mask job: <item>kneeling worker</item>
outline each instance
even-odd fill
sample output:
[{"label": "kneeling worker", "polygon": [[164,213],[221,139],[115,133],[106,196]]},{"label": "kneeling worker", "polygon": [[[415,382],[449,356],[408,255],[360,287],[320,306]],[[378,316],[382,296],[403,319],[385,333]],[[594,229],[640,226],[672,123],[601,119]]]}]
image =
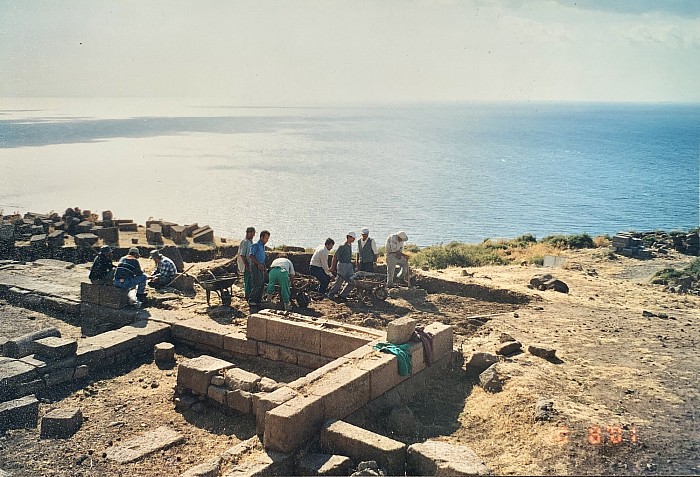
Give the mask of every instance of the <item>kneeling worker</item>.
[{"label": "kneeling worker", "polygon": [[275,284],[279,284],[281,297],[285,310],[287,311],[291,310],[291,287],[293,284],[295,272],[292,262],[287,258],[282,255],[272,261],[269,271],[269,279],[267,287],[267,295],[273,295]]},{"label": "kneeling worker", "polygon": [[150,258],[153,259],[156,265],[156,270],[148,277],[148,284],[155,288],[160,288],[169,284],[175,277],[177,273],[177,268],[173,261],[169,258],[163,255],[157,250],[152,250],[150,253]]}]

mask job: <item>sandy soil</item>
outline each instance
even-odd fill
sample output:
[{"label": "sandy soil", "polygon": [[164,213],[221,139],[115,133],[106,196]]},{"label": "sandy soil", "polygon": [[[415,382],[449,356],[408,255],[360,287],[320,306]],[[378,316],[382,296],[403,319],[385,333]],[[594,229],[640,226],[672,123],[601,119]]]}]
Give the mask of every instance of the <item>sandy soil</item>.
[{"label": "sandy soil", "polygon": [[[505,332],[525,345],[540,343],[557,349],[558,361],[550,362],[525,352],[503,359],[498,366],[507,379],[501,393],[489,394],[457,363],[452,371],[434,381],[410,403],[418,428],[412,436],[392,436],[409,444],[431,438],[471,446],[497,474],[700,474],[697,383],[700,297],[670,294],[647,282],[656,270],[668,266],[683,267],[691,258],[677,255],[645,261],[623,258],[612,260],[600,250],[567,252],[564,267],[547,269],[529,266],[487,267],[469,269],[473,276],[464,276],[461,268],[422,273],[468,287],[505,289],[530,301],[521,305],[469,295],[458,285],[445,286],[445,293],[405,290],[393,291],[387,301],[351,301],[346,304],[322,300],[300,312],[382,329],[393,318],[410,315],[425,323],[439,320],[455,325],[456,341],[466,359],[476,350],[492,351]],[[210,408],[204,414],[174,412],[172,400],[175,372],[144,361],[44,397],[40,409],[40,416],[57,406],[79,406],[88,420],[70,440],[39,440],[38,430],[15,430],[0,438],[0,467],[16,476],[176,475],[255,433],[252,418],[225,414]],[[107,448],[165,423],[185,434],[187,442],[130,465],[117,466],[102,457]],[[55,318],[0,302],[0,335],[17,335],[49,324],[60,327],[65,336],[76,336],[80,330]],[[180,311],[206,315],[221,323],[244,324],[247,309],[240,296],[234,296],[231,309],[219,306],[216,295],[208,308],[201,292],[195,298],[167,302]],[[549,272],[569,285],[570,293],[542,292],[526,287],[533,274]],[[259,362],[239,365],[283,381],[294,379],[300,369],[261,369]],[[555,413],[550,421],[534,422],[534,405],[541,396],[553,400]],[[372,423],[373,430],[389,435],[384,414]],[[190,350],[179,349],[178,360],[192,355]],[[645,309],[658,316],[643,316]]]}]

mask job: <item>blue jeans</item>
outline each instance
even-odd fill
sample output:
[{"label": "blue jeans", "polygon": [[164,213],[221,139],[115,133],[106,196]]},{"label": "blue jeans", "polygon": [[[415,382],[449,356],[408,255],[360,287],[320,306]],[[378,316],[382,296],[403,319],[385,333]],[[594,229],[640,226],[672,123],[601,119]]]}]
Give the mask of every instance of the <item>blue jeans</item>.
[{"label": "blue jeans", "polygon": [[115,287],[128,290],[137,287],[137,294],[145,294],[145,289],[147,281],[147,278],[145,274],[141,274],[132,278],[118,279],[115,278],[113,284]]}]

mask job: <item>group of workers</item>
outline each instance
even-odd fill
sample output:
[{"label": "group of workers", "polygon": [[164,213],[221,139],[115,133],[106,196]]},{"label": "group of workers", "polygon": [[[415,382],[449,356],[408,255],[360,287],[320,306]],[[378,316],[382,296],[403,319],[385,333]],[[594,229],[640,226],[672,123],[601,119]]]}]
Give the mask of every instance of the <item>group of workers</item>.
[{"label": "group of workers", "polygon": [[[331,238],[327,238],[324,244],[317,247],[310,260],[310,274],[320,282],[318,292],[327,297],[339,301],[346,301],[354,285],[355,270],[373,273],[378,255],[378,248],[375,240],[369,237],[369,229],[363,228],[360,233],[361,237],[358,242],[357,254],[353,264],[353,253],[352,244],[358,239],[355,231],[347,232],[345,242],[335,251],[329,267],[329,254],[336,242]],[[270,232],[266,230],[261,231],[257,242],[252,243],[256,232],[255,227],[247,227],[245,237],[240,243],[237,257],[239,270],[244,270],[244,283],[245,297],[251,307],[260,307],[263,295],[266,253],[264,248],[270,237]],[[280,288],[280,294],[285,310],[291,310],[291,291],[296,273],[292,263],[283,253],[270,264],[267,293],[272,294],[277,284]],[[402,249],[408,238],[405,232],[401,231],[389,236],[386,241],[387,287],[393,287],[395,276],[405,276],[408,272],[408,261]],[[328,286],[333,277],[337,278],[329,291]],[[396,275],[396,267],[401,268]]]},{"label": "group of workers", "polygon": [[[319,293],[331,299],[346,301],[353,287],[355,271],[373,273],[378,255],[378,248],[375,240],[369,237],[369,229],[363,228],[360,232],[361,237],[358,241],[355,231],[347,232],[345,242],[335,251],[329,266],[329,254],[336,242],[328,237],[324,244],[316,248],[310,260],[310,274],[319,280]],[[265,285],[265,273],[268,273],[267,293],[272,296],[276,286],[280,286],[280,294],[285,310],[291,310],[291,291],[296,273],[292,262],[283,253],[271,262],[269,270],[266,269],[266,245],[270,237],[270,232],[266,230],[260,232],[258,242],[252,243],[256,232],[255,227],[247,227],[245,237],[240,243],[237,258],[238,270],[243,270],[245,297],[251,307],[260,307]],[[126,255],[120,258],[115,268],[112,259],[112,247],[105,245],[100,250],[93,263],[89,278],[94,283],[110,283],[122,290],[136,288],[138,305],[146,300],[146,284],[156,288],[166,287],[176,277],[177,269],[173,261],[157,250],[150,251],[150,258],[155,261],[156,269],[152,274],[146,276],[139,263],[140,253],[138,247],[131,247]],[[408,237],[405,232],[401,231],[388,236],[385,244],[387,269],[387,287],[393,287],[395,276],[405,276],[408,272],[408,261],[403,249]],[[352,244],[357,240],[357,254],[354,260]],[[329,291],[328,287],[333,276],[337,278]]]},{"label": "group of workers", "polygon": [[146,300],[146,284],[155,288],[161,288],[169,285],[177,275],[177,267],[172,260],[156,250],[150,251],[150,258],[155,262],[156,268],[150,275],[146,275],[141,268],[139,260],[140,254],[138,247],[131,247],[126,255],[120,258],[115,268],[112,259],[112,248],[107,245],[101,247],[92,265],[89,277],[92,283],[111,284],[118,288],[129,290],[136,287],[137,306]]}]

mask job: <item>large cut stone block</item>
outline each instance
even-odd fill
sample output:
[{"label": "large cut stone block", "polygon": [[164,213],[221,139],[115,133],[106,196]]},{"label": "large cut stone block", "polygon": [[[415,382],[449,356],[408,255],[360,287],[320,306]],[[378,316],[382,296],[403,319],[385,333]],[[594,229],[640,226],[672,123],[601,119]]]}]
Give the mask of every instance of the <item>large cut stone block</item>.
[{"label": "large cut stone block", "polygon": [[410,340],[418,322],[414,319],[407,317],[403,317],[392,321],[387,326],[387,341],[394,344],[404,344]]},{"label": "large cut stone block", "polygon": [[274,361],[283,362],[288,364],[297,365],[298,363],[297,351],[281,346],[262,342],[258,342],[258,354],[262,357]]},{"label": "large cut stone block", "polygon": [[211,381],[212,376],[219,374],[225,370],[233,367],[233,364],[223,360],[205,355],[188,360],[178,366],[177,385],[183,388],[189,389],[201,395],[206,395]]},{"label": "large cut stone block", "polygon": [[40,436],[43,438],[67,438],[71,436],[80,429],[83,422],[83,416],[80,408],[68,408],[66,409],[55,409],[44,415],[41,421],[41,427]]},{"label": "large cut stone block", "polygon": [[178,340],[182,340],[209,348],[215,350],[223,350],[223,336],[231,332],[230,328],[208,320],[197,318],[186,320],[173,323],[172,328],[173,337]]},{"label": "large cut stone block", "polygon": [[425,332],[429,333],[433,335],[433,348],[434,360],[437,361],[453,352],[453,327],[439,322],[435,322],[425,327]]},{"label": "large cut stone block", "polygon": [[353,465],[352,460],[345,456],[325,454],[307,454],[299,460],[297,467],[297,475],[306,476],[346,476],[351,474]]},{"label": "large cut stone block", "polygon": [[267,412],[265,418],[264,445],[266,449],[284,453],[290,453],[299,448],[308,440],[318,433],[323,423],[323,403],[320,397],[311,395],[305,396],[300,395],[286,402]]},{"label": "large cut stone block", "polygon": [[291,321],[279,318],[267,316],[267,342],[294,349],[316,354],[320,354],[320,329],[318,326],[300,322]]},{"label": "large cut stone block", "polygon": [[370,375],[370,400],[374,400],[410,377],[409,375],[401,376],[398,371],[398,364],[396,356],[392,354],[375,352],[356,362],[357,368],[369,371]]},{"label": "large cut stone block", "polygon": [[492,471],[484,463],[473,450],[466,446],[454,445],[446,442],[429,440],[428,441],[411,445],[408,449],[407,460],[407,475],[457,476],[469,476],[492,475]]},{"label": "large cut stone block", "polygon": [[49,337],[36,340],[36,354],[46,358],[55,360],[74,355],[76,354],[78,344],[76,340],[72,339],[53,337]]},{"label": "large cut stone block", "polygon": [[348,456],[358,462],[362,461],[373,460],[389,475],[405,475],[406,445],[402,443],[358,427],[342,421],[336,421],[325,427],[321,432],[320,444],[324,451]]},{"label": "large cut stone block", "polygon": [[122,445],[113,447],[107,449],[107,458],[122,464],[133,462],[141,459],[157,451],[168,448],[174,445],[184,442],[185,437],[174,430],[163,426],[123,443]]},{"label": "large cut stone block", "polygon": [[259,375],[244,370],[239,368],[230,368],[225,371],[225,381],[227,389],[232,391],[235,390],[240,390],[249,392],[254,391],[261,378]]},{"label": "large cut stone block", "polygon": [[247,338],[259,341],[266,342],[267,340],[267,325],[268,321],[265,316],[257,314],[251,314],[248,318],[247,322],[247,326],[246,333]]},{"label": "large cut stone block", "polygon": [[37,426],[38,419],[39,401],[32,395],[0,403],[0,433],[10,429],[31,429]]},{"label": "large cut stone block", "polygon": [[13,394],[20,384],[26,382],[30,381],[35,378],[37,374],[35,366],[18,360],[9,360],[0,362],[0,400]]},{"label": "large cut stone block", "polygon": [[118,227],[103,227],[103,228],[95,230],[94,231],[95,234],[106,243],[113,244],[119,244],[119,231]]},{"label": "large cut stone block", "polygon": [[306,390],[311,394],[319,397],[323,403],[324,422],[333,419],[342,419],[368,403],[370,399],[370,372],[353,366],[347,365],[325,376],[309,386]]},{"label": "large cut stone block", "polygon": [[119,288],[109,285],[100,285],[100,295],[98,304],[113,309],[118,309],[126,307],[129,303],[128,290]]},{"label": "large cut stone block", "polygon": [[[120,232],[136,232],[138,231],[138,227],[136,223],[130,222],[124,222],[122,223],[117,223],[117,227]],[[116,222],[118,221],[113,221]]]},{"label": "large cut stone block", "polygon": [[223,336],[223,348],[228,352],[245,355],[253,356],[257,356],[257,341],[253,339],[248,339],[244,333],[231,333]]},{"label": "large cut stone block", "polygon": [[338,331],[324,329],[320,331],[320,355],[325,357],[334,358],[338,358],[347,354],[355,350],[375,339],[368,336],[359,336],[355,334],[346,333]]},{"label": "large cut stone block", "polygon": [[252,394],[249,392],[238,390],[232,391],[227,391],[226,396],[226,401],[229,408],[234,410],[242,414],[252,414],[252,400],[253,402]]},{"label": "large cut stone block", "polygon": [[98,236],[92,233],[79,233],[74,236],[74,241],[77,247],[91,247],[96,243],[99,238]]},{"label": "large cut stone block", "polygon": [[192,238],[195,243],[208,243],[213,242],[214,238],[214,232],[209,226],[205,226],[200,228],[193,231],[192,234]]},{"label": "large cut stone block", "polygon": [[187,242],[187,231],[185,226],[172,226],[170,230],[170,239],[175,243],[183,243]]},{"label": "large cut stone block", "polygon": [[146,238],[149,243],[162,243],[162,227],[158,224],[151,224],[146,230]]},{"label": "large cut stone block", "polygon": [[260,397],[254,401],[255,408],[254,408],[253,412],[256,416],[256,430],[258,434],[262,435],[264,431],[265,417],[267,412],[292,399],[298,395],[298,393],[289,387],[284,386],[277,389],[266,395]]}]

